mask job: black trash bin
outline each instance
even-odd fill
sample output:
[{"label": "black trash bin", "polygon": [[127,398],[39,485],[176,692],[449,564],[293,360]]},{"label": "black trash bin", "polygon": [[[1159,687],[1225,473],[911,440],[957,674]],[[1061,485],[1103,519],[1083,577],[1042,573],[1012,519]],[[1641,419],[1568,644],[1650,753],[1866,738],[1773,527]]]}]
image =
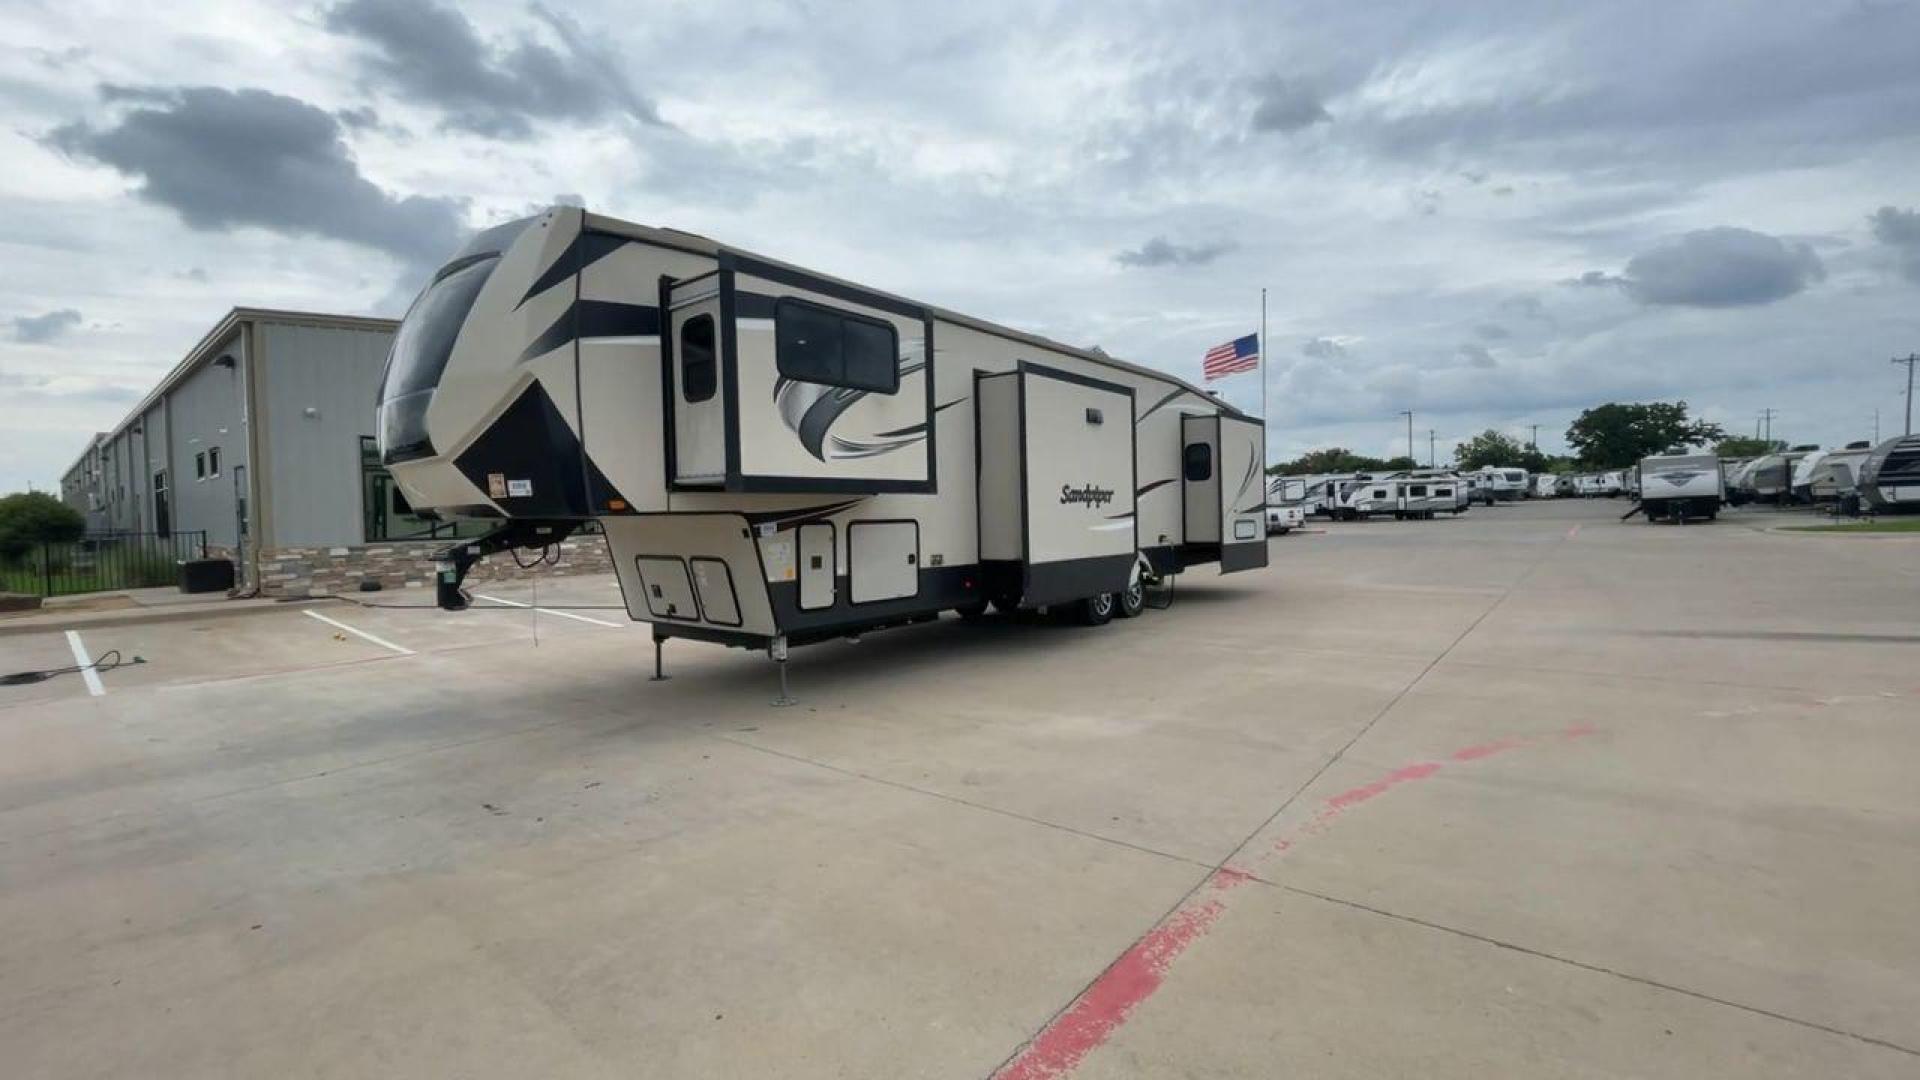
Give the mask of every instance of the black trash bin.
[{"label": "black trash bin", "polygon": [[196,559],[179,561],[179,589],[184,593],[200,593],[231,590],[234,585],[234,565],[230,560],[218,559]]}]

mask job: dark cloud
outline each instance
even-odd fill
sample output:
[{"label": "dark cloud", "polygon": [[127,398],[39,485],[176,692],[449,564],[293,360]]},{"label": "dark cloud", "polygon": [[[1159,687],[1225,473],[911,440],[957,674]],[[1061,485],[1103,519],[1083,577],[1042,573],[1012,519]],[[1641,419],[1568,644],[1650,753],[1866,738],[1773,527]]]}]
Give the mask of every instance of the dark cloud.
[{"label": "dark cloud", "polygon": [[92,159],[142,181],[141,197],[176,211],[191,228],[214,231],[252,226],[290,235],[314,235],[355,243],[392,254],[417,267],[434,265],[456,248],[464,232],[462,203],[449,198],[392,195],[363,177],[343,141],[336,117],[304,101],[259,90],[186,87],[163,90],[115,91],[112,98],[138,104],[106,127],[75,123],[56,128],[48,141],[72,156]]},{"label": "dark cloud", "polygon": [[45,343],[55,340],[81,324],[82,316],[78,310],[69,308],[56,310],[35,316],[20,316],[12,319],[12,336],[15,341],[23,343]]},{"label": "dark cloud", "polygon": [[1462,343],[1458,348],[1459,354],[1468,361],[1469,366],[1482,369],[1490,369],[1498,366],[1497,360],[1484,345],[1474,342]]},{"label": "dark cloud", "polygon": [[1620,281],[1627,294],[1643,304],[1706,307],[1728,307],[1767,304],[1793,295],[1825,277],[1825,268],[1810,246],[1739,228],[1722,227],[1691,232],[1630,260]]},{"label": "dark cloud", "polygon": [[1589,270],[1576,277],[1562,280],[1561,284],[1574,287],[1587,288],[1603,287],[1608,288],[1623,288],[1627,283],[1627,278],[1609,274],[1603,271]]},{"label": "dark cloud", "polygon": [[358,131],[377,129],[380,123],[379,113],[369,105],[337,110],[334,115],[346,128]]},{"label": "dark cloud", "polygon": [[1920,283],[1920,211],[1904,210],[1891,206],[1884,206],[1869,216],[1874,236],[1881,244],[1893,249],[1898,259],[1902,274],[1910,280]]},{"label": "dark cloud", "polygon": [[1498,324],[1486,323],[1476,326],[1475,331],[1478,336],[1487,341],[1496,341],[1509,339],[1512,335],[1505,327]]},{"label": "dark cloud", "polygon": [[1337,359],[1347,356],[1347,350],[1335,339],[1324,337],[1315,337],[1309,339],[1301,345],[1300,350],[1303,355],[1317,359]]},{"label": "dark cloud", "polygon": [[1263,132],[1291,132],[1329,121],[1331,117],[1317,93],[1310,87],[1299,81],[1273,76],[1260,81],[1255,88],[1256,100],[1251,122],[1253,130]]},{"label": "dark cloud", "polygon": [[558,49],[524,34],[503,48],[484,41],[471,21],[457,9],[427,0],[347,0],[325,11],[326,28],[373,46],[368,69],[407,98],[433,105],[445,113],[447,126],[495,138],[522,139],[532,136],[537,121],[594,121],[619,114],[655,126],[662,123],[654,104],[634,88],[626,74],[632,63],[583,30],[572,18],[535,3],[531,9],[559,43]]},{"label": "dark cloud", "polygon": [[1195,266],[1209,264],[1235,248],[1229,242],[1216,242],[1189,246],[1174,244],[1162,236],[1155,236],[1137,249],[1123,250],[1114,257],[1121,265],[1133,267],[1154,267],[1170,265]]}]

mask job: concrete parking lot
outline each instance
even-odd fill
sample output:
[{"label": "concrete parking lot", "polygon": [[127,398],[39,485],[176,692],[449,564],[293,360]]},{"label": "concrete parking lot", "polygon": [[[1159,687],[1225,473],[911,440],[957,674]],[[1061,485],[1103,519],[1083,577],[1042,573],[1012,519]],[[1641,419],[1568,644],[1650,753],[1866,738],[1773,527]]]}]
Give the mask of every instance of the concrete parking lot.
[{"label": "concrete parking lot", "polygon": [[[1272,541],[1272,568],[1182,580],[1172,609],[1097,629],[951,620],[795,651],[794,692],[802,704],[773,710],[772,664],[755,654],[674,642],[660,683],[610,579],[540,586],[455,614],[335,603],[311,610],[83,629],[79,647],[148,662],[0,691],[0,1072],[13,1077],[1911,1077],[1920,1075],[1920,540],[1768,532],[1765,512],[1677,529],[1614,520],[1625,504],[1577,501],[1478,509],[1456,520],[1330,526]],[[73,663],[64,630],[0,636],[0,673]]]}]

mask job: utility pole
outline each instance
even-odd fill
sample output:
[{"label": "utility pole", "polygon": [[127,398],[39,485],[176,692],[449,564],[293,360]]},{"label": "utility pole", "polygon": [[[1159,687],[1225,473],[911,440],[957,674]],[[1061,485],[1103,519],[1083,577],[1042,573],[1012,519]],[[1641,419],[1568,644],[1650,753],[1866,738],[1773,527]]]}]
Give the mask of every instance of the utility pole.
[{"label": "utility pole", "polygon": [[1529,425],[1531,430],[1530,443],[1532,449],[1537,452],[1537,436],[1538,428],[1542,425],[1536,424]]},{"label": "utility pole", "polygon": [[1764,429],[1765,433],[1762,437],[1771,447],[1771,422],[1777,410],[1771,408],[1767,408],[1762,410],[1761,416],[1764,421]]},{"label": "utility pole", "polygon": [[1436,431],[1430,428],[1429,435],[1430,450],[1429,457],[1429,469],[1436,468]]},{"label": "utility pole", "polygon": [[1410,464],[1418,462],[1414,455],[1413,430],[1413,413],[1410,409],[1402,412],[1407,418],[1407,435],[1408,457]]},{"label": "utility pole", "polygon": [[1905,358],[1893,358],[1891,362],[1895,364],[1904,364],[1907,368],[1907,379],[1905,413],[1905,427],[1904,434],[1913,435],[1913,403],[1914,373],[1915,365],[1920,362],[1920,354],[1911,354]]},{"label": "utility pole", "polygon": [[1873,415],[1874,427],[1874,431],[1873,444],[1877,447],[1880,442],[1880,410],[1876,408]]}]

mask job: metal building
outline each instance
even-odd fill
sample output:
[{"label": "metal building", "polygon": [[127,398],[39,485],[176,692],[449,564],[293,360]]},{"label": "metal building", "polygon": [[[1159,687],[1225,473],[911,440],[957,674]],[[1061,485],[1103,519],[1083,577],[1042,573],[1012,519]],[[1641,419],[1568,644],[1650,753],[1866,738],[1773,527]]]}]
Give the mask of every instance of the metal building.
[{"label": "metal building", "polygon": [[433,531],[432,524],[413,518],[372,456],[376,393],[397,322],[381,319],[237,307],[216,324],[115,429],[96,435],[62,480],[63,499],[88,514],[90,532],[108,534],[205,530],[212,551],[234,558],[237,578],[246,585],[260,585],[264,570],[284,549],[348,549]]}]

